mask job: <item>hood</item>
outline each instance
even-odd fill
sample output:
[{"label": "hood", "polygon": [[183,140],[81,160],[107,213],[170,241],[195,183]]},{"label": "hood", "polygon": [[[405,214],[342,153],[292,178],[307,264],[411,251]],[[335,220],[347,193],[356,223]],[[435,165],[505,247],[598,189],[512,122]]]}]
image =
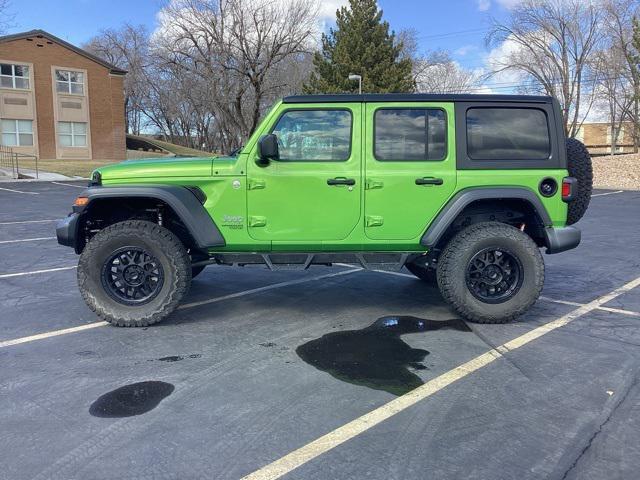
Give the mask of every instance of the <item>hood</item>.
[{"label": "hood", "polygon": [[103,180],[142,179],[173,177],[203,177],[212,175],[212,168],[213,164],[228,165],[232,162],[235,163],[236,157],[165,157],[157,158],[129,160],[115,164],[103,166],[98,169]]}]

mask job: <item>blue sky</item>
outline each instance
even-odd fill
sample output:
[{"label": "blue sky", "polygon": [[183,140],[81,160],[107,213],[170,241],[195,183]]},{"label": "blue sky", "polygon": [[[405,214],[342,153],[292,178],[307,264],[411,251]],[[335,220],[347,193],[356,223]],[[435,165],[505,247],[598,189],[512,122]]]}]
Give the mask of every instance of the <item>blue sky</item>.
[{"label": "blue sky", "polygon": [[[421,50],[446,49],[452,53],[454,59],[467,68],[481,68],[488,53],[483,42],[490,17],[502,18],[508,14],[508,7],[518,0],[379,0],[379,5],[384,11],[384,17],[396,31],[406,28],[414,28],[420,37]],[[80,45],[102,29],[119,26],[126,22],[133,24],[146,24],[152,31],[156,24],[156,14],[163,4],[163,0],[111,0],[107,2],[99,0],[66,0],[62,3],[52,0],[12,0],[11,10],[15,15],[14,26],[9,32],[16,32],[39,28],[43,29],[72,43]],[[325,0],[322,11],[333,12],[338,4],[346,2],[343,0]]]}]

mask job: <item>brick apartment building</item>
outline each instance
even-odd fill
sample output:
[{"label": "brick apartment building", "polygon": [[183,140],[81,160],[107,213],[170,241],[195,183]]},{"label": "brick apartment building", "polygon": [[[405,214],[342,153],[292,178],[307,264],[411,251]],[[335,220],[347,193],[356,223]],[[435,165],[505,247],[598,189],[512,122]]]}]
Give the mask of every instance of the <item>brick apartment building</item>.
[{"label": "brick apartment building", "polygon": [[126,151],[124,99],[123,84],[126,72],[42,30],[34,30],[0,37],[0,145],[11,146],[14,152],[37,156],[42,159],[97,159],[120,160],[125,158]]}]

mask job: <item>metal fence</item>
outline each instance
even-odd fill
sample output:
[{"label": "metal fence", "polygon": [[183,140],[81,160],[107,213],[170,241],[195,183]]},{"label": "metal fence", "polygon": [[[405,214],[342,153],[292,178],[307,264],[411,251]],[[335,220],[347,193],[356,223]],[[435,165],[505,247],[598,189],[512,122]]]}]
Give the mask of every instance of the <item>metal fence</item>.
[{"label": "metal fence", "polygon": [[26,174],[20,172],[21,164],[23,168],[23,172],[29,167],[33,166],[35,168],[28,168],[35,172],[35,178],[39,178],[38,163],[37,156],[22,154],[14,152],[12,148],[6,146],[0,145],[0,168],[9,171],[12,178],[16,179],[25,178],[33,178],[33,174],[26,175]]}]

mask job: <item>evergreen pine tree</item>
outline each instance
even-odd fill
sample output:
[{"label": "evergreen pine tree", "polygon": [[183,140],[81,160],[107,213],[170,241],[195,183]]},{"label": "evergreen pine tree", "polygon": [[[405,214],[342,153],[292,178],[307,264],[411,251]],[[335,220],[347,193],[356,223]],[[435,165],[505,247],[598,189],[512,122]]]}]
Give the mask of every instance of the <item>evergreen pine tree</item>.
[{"label": "evergreen pine tree", "polygon": [[357,93],[358,83],[347,79],[349,74],[357,74],[362,76],[362,91],[371,93],[410,92],[414,89],[411,59],[401,57],[402,44],[396,43],[394,31],[389,31],[389,23],[382,20],[382,10],[378,9],[376,0],[349,0],[349,6],[340,8],[337,12],[336,29],[322,35],[322,50],[315,53],[313,61],[315,69],[304,89],[306,93]]}]

